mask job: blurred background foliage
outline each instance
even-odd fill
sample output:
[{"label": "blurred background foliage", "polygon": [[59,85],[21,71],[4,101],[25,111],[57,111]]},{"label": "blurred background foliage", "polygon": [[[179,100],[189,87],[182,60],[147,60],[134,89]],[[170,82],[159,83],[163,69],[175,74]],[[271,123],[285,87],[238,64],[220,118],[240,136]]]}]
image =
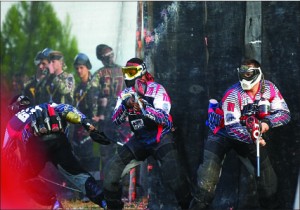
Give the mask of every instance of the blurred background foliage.
[{"label": "blurred background foliage", "polygon": [[1,37],[1,77],[6,77],[6,82],[11,83],[12,77],[16,74],[29,77],[34,75],[36,68],[33,61],[38,51],[40,51],[47,47],[56,50],[61,51],[64,55],[66,65],[68,66],[67,71],[71,72],[73,69],[73,60],[78,51],[78,45],[76,37],[71,35],[71,26],[72,28],[69,15],[63,24],[58,18],[50,2],[30,2],[24,1],[15,3],[8,11],[2,26]]}]

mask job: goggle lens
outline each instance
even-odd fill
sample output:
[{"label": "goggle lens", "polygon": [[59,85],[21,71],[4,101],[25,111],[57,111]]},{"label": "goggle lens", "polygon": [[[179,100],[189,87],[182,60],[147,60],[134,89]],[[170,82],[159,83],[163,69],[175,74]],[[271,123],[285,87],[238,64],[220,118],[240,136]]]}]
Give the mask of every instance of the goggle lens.
[{"label": "goggle lens", "polygon": [[260,68],[251,67],[245,66],[240,66],[242,67],[237,69],[240,77],[244,79],[248,79],[251,78],[259,72]]},{"label": "goggle lens", "polygon": [[134,77],[138,72],[142,71],[142,67],[140,66],[131,66],[129,67],[123,67],[122,70],[123,74],[128,76],[130,77]]},{"label": "goggle lens", "polygon": [[253,70],[252,72],[245,72],[240,74],[245,78],[249,78],[252,77],[254,73],[253,74]]}]

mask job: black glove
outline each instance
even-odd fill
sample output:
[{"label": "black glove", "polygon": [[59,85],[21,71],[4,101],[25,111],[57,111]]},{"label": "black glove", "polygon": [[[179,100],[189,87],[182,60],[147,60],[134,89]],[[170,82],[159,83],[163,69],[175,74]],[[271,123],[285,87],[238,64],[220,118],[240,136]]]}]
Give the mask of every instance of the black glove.
[{"label": "black glove", "polygon": [[90,130],[90,126],[94,124],[91,123],[91,120],[87,119],[83,119],[81,125],[82,123],[82,125],[88,132]]},{"label": "black glove", "polygon": [[105,132],[99,132],[99,131],[95,129],[95,130],[90,131],[90,136],[92,140],[100,144],[107,145],[111,144],[111,142],[108,137],[103,133]]}]

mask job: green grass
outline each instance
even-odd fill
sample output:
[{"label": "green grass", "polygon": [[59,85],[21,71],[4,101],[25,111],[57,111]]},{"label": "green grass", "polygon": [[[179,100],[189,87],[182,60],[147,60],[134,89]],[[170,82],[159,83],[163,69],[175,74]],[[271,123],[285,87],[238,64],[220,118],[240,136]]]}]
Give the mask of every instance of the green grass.
[{"label": "green grass", "polygon": [[[83,202],[80,200],[64,200],[60,201],[62,202],[64,209],[71,210],[87,209],[91,210],[95,210],[104,209],[102,208],[101,208],[97,205],[91,202],[92,201],[87,202]],[[147,209],[147,199],[142,199],[142,201],[138,201],[131,203],[125,203],[124,210],[140,210]]]}]

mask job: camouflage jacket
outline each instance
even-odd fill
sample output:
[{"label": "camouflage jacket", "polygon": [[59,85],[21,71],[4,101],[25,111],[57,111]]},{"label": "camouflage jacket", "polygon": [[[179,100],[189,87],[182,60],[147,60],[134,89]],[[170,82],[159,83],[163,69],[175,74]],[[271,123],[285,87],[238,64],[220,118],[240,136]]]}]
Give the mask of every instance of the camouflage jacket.
[{"label": "camouflage jacket", "polygon": [[67,73],[68,72],[64,72],[58,75],[54,75],[52,74],[44,78],[41,85],[41,90],[39,94],[38,93],[38,98],[39,102],[54,102],[59,104],[60,103],[73,104],[73,97],[75,86],[75,82],[73,74]]},{"label": "camouflage jacket", "polygon": [[78,85],[77,84],[74,93],[74,107],[75,107],[84,113],[85,113],[88,118],[92,118],[93,116],[93,108],[91,108],[97,104],[97,101],[94,101],[98,98],[92,94],[91,88],[92,82],[91,84],[92,79],[92,75],[90,73],[89,78],[87,83],[80,82]]},{"label": "camouflage jacket", "polygon": [[[93,76],[91,89],[92,93],[93,94],[98,97],[98,101],[97,105],[92,108],[94,108],[93,113],[98,116],[100,115],[104,115],[106,119],[107,120],[111,121],[111,117],[117,98],[119,93],[123,90],[125,86],[123,74],[120,66],[116,64],[113,65],[115,66],[109,67],[103,67],[96,71]],[[100,102],[103,99],[107,100],[107,103],[104,104]]]},{"label": "camouflage jacket", "polygon": [[36,88],[38,83],[38,81],[37,81],[35,76],[31,77],[24,85],[24,89],[22,90],[22,94],[25,95],[30,98],[30,99],[32,103],[32,104],[36,104],[36,90],[37,92]]}]

